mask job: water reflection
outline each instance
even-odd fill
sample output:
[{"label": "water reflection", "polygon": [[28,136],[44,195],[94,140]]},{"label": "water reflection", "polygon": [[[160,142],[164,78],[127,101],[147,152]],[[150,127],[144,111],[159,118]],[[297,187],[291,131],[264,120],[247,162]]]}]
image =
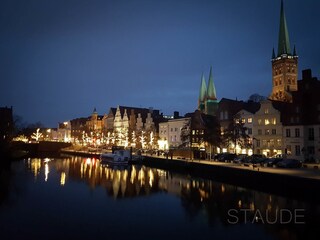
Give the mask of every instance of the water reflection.
[{"label": "water reflection", "polygon": [[[204,215],[206,224],[212,228],[220,224],[230,229],[235,225],[253,224],[261,226],[267,234],[279,239],[307,239],[320,234],[318,226],[320,225],[320,205],[315,203],[305,202],[261,192],[251,190],[236,186],[203,179],[197,179],[190,176],[179,174],[164,170],[132,165],[118,167],[120,166],[109,167],[100,165],[99,159],[76,157],[70,157],[68,158],[47,160],[34,158],[26,160],[27,169],[32,173],[35,181],[41,181],[46,182],[56,180],[51,178],[51,174],[58,173],[57,185],[64,187],[71,181],[82,182],[86,183],[91,189],[104,188],[107,196],[117,201],[134,198],[138,198],[163,193],[169,194],[178,197],[187,218],[192,221],[200,216]],[[298,214],[303,215],[299,220],[305,224],[296,224],[293,220],[286,223],[280,222],[281,214],[287,214],[284,220],[288,220],[288,213],[294,214],[297,209],[303,210]],[[280,212],[285,209],[287,212]]]}]

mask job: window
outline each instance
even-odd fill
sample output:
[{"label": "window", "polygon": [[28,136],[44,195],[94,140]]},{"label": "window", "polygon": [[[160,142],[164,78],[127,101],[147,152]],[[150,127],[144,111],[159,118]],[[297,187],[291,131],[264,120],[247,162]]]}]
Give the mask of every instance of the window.
[{"label": "window", "polygon": [[246,123],[246,119],[244,118],[242,118],[241,121],[242,123]]},{"label": "window", "polygon": [[272,118],[271,120],[271,124],[276,125],[276,118]]},{"label": "window", "polygon": [[260,140],[256,140],[256,146],[259,147],[260,147]]},{"label": "window", "polygon": [[261,119],[258,119],[258,125],[261,125],[262,121]]},{"label": "window", "polygon": [[267,146],[267,140],[262,140],[262,146],[265,147]]},{"label": "window", "polygon": [[291,145],[287,145],[285,151],[286,154],[291,155]]},{"label": "window", "polygon": [[269,119],[265,119],[265,125],[269,125],[270,124]]},{"label": "window", "polygon": [[173,128],[171,128],[171,132],[173,132]]},{"label": "window", "polygon": [[224,118],[224,114],[221,110],[220,115],[220,120],[223,120]]},{"label": "window", "polygon": [[300,137],[300,129],[299,128],[295,128],[295,137]]},{"label": "window", "polygon": [[175,131],[179,130],[177,129],[179,128],[175,128]]},{"label": "window", "polygon": [[308,146],[308,154],[312,154],[311,155],[315,154],[315,147],[313,146]]},{"label": "window", "polygon": [[300,146],[299,145],[295,145],[295,154],[296,156],[300,156],[301,152],[300,150]]},{"label": "window", "polygon": [[269,135],[270,134],[270,130],[269,129],[265,129],[265,135]]},{"label": "window", "polygon": [[274,147],[274,139],[271,139],[270,142],[270,146],[268,147]]},{"label": "window", "polygon": [[269,113],[269,109],[267,107],[264,111],[265,114],[268,114]]},{"label": "window", "polygon": [[228,118],[228,111],[225,111],[224,114],[224,119],[227,120]]},{"label": "window", "polygon": [[258,129],[258,135],[262,135],[262,130],[260,129]]},{"label": "window", "polygon": [[276,129],[272,129],[272,135],[276,135]]},{"label": "window", "polygon": [[277,139],[277,144],[280,148],[281,146],[281,139]]},{"label": "window", "polygon": [[251,135],[252,133],[252,128],[248,128],[248,134]]},{"label": "window", "polygon": [[290,129],[286,129],[286,137],[290,137],[291,135]]},{"label": "window", "polygon": [[314,128],[309,128],[309,140],[312,140],[310,141],[314,140]]},{"label": "window", "polygon": [[252,118],[248,118],[248,123],[252,123]]}]

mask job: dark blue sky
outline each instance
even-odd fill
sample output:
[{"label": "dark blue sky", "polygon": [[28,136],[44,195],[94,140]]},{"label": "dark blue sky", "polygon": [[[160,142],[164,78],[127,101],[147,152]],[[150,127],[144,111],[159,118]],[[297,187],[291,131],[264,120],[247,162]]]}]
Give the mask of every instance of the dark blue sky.
[{"label": "dark blue sky", "polygon": [[[201,76],[203,72],[208,80],[209,68],[213,66],[213,75],[219,100],[223,97],[246,100],[253,92],[268,96],[271,90],[271,55],[273,46],[277,47],[280,7],[280,0],[210,0],[178,1],[170,0],[146,1],[134,0],[123,1],[93,0],[0,0],[0,71],[1,87],[0,106],[13,106],[15,114],[22,116],[24,120],[30,123],[40,121],[49,127],[56,127],[58,122],[90,115],[95,107],[100,115],[107,113],[110,107],[121,105],[140,107],[153,107],[160,110],[165,114],[171,114],[175,109],[182,114],[196,110]],[[296,44],[297,52],[299,56],[299,79],[303,68],[311,68],[315,76],[320,77],[320,43],[319,18],[320,0],[288,0],[284,3],[291,44]]]}]

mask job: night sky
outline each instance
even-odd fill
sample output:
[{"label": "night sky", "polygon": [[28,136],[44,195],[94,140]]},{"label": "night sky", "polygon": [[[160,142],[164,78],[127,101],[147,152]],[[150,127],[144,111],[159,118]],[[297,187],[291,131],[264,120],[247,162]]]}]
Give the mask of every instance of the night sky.
[{"label": "night sky", "polygon": [[[0,106],[13,106],[14,113],[30,123],[41,121],[46,127],[57,127],[57,123],[79,117],[90,116],[95,106],[99,114],[108,113],[109,108],[119,105],[160,109],[165,114],[171,114],[176,110],[183,114],[196,110],[202,72],[208,80],[210,66],[213,66],[213,75],[219,101],[222,97],[245,100],[253,93],[268,96],[271,90],[271,60],[272,48],[277,47],[279,26],[280,0],[212,0],[204,1],[144,0],[112,1],[104,0],[0,0],[0,73],[1,85]],[[299,80],[302,69],[311,68],[314,76],[320,77],[320,20],[319,16],[320,0],[286,0],[284,3],[291,45],[295,44],[299,58]]]}]

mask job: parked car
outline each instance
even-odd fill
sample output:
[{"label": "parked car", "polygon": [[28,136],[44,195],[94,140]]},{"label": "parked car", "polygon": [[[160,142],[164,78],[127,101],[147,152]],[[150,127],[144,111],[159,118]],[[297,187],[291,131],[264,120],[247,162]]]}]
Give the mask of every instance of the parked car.
[{"label": "parked car", "polygon": [[294,159],[283,159],[283,160],[277,163],[277,167],[282,168],[300,168],[302,165],[301,161]]},{"label": "parked car", "polygon": [[245,158],[249,157],[248,156],[247,154],[241,154],[237,155],[237,157],[232,161],[235,163],[243,163]]},{"label": "parked car", "polygon": [[222,162],[230,162],[234,160],[237,156],[237,154],[233,153],[227,153],[225,154],[221,157],[219,161]]},{"label": "parked car", "polygon": [[276,158],[269,158],[264,161],[264,166],[267,167],[276,167],[278,162],[283,161],[283,158],[279,158],[280,157]]}]

